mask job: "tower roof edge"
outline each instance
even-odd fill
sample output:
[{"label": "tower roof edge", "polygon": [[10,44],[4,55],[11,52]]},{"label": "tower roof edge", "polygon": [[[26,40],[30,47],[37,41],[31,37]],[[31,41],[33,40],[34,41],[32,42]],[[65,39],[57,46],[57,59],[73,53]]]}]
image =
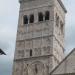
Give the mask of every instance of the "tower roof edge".
[{"label": "tower roof edge", "polygon": [[67,12],[67,11],[64,5],[61,0],[57,0],[63,9],[66,14]]}]

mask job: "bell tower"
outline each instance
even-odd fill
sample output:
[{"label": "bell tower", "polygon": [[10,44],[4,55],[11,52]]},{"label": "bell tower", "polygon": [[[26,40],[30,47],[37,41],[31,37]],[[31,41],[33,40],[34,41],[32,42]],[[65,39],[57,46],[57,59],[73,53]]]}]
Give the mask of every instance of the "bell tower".
[{"label": "bell tower", "polygon": [[14,57],[13,70],[13,75],[48,75],[55,66],[59,64],[59,63],[64,57],[64,32],[65,20],[65,16],[66,10],[62,2],[60,1],[62,0],[19,0],[20,5],[19,18],[17,34],[16,44],[16,48]]}]

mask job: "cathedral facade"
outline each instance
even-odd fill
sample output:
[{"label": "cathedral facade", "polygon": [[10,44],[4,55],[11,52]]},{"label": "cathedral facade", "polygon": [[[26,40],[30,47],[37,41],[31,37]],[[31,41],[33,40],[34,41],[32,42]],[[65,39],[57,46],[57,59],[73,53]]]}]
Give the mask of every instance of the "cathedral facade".
[{"label": "cathedral facade", "polygon": [[20,6],[19,17],[17,33],[16,43],[16,47],[15,51],[13,67],[13,74],[11,75],[49,75],[52,70],[61,62],[62,59],[63,61],[64,55],[64,35],[65,19],[65,13],[67,12],[61,0],[19,0]]}]

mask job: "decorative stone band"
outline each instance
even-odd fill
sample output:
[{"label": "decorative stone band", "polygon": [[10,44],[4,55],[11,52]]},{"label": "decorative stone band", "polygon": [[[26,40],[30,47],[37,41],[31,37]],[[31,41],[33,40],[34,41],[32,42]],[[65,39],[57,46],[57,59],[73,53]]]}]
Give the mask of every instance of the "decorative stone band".
[{"label": "decorative stone band", "polygon": [[47,55],[39,56],[34,57],[26,58],[14,59],[15,63],[17,61],[23,61],[34,60],[39,58],[39,59],[43,58],[47,58],[54,57],[59,64],[59,60],[52,54],[51,55]]}]

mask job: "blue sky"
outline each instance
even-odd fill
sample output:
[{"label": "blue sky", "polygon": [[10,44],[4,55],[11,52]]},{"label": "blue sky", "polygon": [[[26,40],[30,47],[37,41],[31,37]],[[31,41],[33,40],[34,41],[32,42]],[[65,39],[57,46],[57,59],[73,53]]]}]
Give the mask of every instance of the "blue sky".
[{"label": "blue sky", "polygon": [[[11,75],[12,71],[13,56],[14,54],[15,46],[16,34],[18,22],[19,9],[19,5],[18,0],[0,0],[0,48],[1,48],[5,51],[7,55],[5,56],[0,56],[0,75]],[[66,15],[66,19],[65,34],[65,47],[66,51],[65,52],[66,54],[70,52],[75,46],[75,0],[63,0],[63,2],[65,5],[68,12]]]}]

